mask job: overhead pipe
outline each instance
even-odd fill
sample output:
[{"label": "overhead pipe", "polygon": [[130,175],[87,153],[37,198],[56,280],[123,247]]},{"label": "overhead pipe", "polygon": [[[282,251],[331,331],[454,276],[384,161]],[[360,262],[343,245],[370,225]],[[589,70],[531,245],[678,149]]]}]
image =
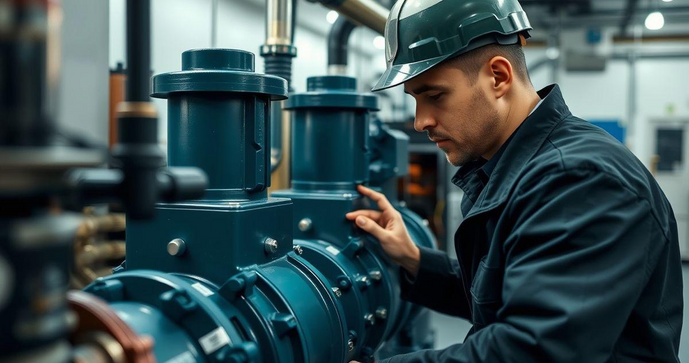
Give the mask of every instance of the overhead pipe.
[{"label": "overhead pipe", "polygon": [[362,25],[371,29],[384,36],[386,21],[389,13],[388,9],[372,0],[310,0],[319,2],[324,6],[336,11],[341,15],[346,17],[358,25]]},{"label": "overhead pipe", "polygon": [[343,17],[338,17],[338,18],[331,28],[328,37],[328,74],[333,75],[347,75],[348,53],[348,43],[350,35],[357,25],[353,22]]},{"label": "overhead pipe", "polygon": [[[285,78],[290,88],[292,73],[292,59],[297,55],[297,50],[294,46],[294,37],[296,9],[296,0],[267,0],[266,23],[266,43],[260,47],[260,54],[264,59],[265,73]],[[275,171],[282,163],[285,152],[282,144],[283,134],[283,115],[281,102],[274,102],[271,107],[271,171]]]}]

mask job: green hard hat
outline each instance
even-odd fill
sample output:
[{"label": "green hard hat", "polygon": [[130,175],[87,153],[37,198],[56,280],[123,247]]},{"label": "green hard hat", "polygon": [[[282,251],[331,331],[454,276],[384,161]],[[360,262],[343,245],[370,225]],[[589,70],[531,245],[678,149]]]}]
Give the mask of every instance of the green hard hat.
[{"label": "green hard hat", "polygon": [[498,44],[507,45],[520,43],[529,36],[529,32],[532,28],[526,14],[517,0],[398,0],[392,8],[388,17],[385,30],[387,69],[372,90],[377,91],[392,87],[408,81],[447,59],[490,44]]}]

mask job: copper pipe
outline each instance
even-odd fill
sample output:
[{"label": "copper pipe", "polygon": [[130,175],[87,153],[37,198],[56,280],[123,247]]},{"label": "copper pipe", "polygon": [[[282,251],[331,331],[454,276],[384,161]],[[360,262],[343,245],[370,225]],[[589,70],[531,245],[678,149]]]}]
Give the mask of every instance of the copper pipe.
[{"label": "copper pipe", "polygon": [[117,232],[121,232],[125,230],[126,219],[124,214],[106,214],[108,215],[94,216],[86,216],[77,232],[77,239],[83,239],[92,237],[99,233]]},{"label": "copper pipe", "polygon": [[389,10],[372,0],[346,0],[340,4],[335,4],[327,0],[321,0],[321,3],[325,6],[336,11],[350,20],[359,25],[362,25],[375,31],[384,36],[385,27],[389,11]]},{"label": "copper pipe", "polygon": [[118,104],[125,101],[125,89],[126,75],[121,63],[119,63],[118,68],[110,71],[109,86],[109,147],[111,148],[116,144],[118,139],[117,128],[117,114],[116,112]]}]

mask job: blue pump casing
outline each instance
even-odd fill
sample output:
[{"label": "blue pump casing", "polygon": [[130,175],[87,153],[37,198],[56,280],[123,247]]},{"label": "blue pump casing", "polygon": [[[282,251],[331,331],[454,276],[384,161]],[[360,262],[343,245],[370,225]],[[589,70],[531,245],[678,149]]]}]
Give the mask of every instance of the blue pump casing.
[{"label": "blue pump casing", "polygon": [[[343,216],[347,213],[359,209],[377,209],[356,191],[356,185],[370,183],[371,187],[381,190],[401,213],[413,241],[420,245],[431,248],[435,246],[434,237],[419,216],[400,205],[396,195],[397,177],[406,175],[408,166],[407,136],[390,129],[380,122],[372,119],[372,111],[378,110],[378,99],[376,95],[357,92],[355,78],[340,76],[320,76],[307,79],[307,92],[291,95],[284,107],[293,112],[292,123],[292,186],[290,190],[274,192],[273,196],[292,199],[294,206],[295,239],[306,240],[307,251],[316,249],[326,241],[339,248],[348,248],[348,241],[355,239],[364,239],[366,250],[384,260],[386,273],[396,282],[400,278],[398,268],[390,263],[376,241],[372,237],[365,235]],[[399,284],[395,284],[391,296],[385,296],[393,303],[375,309],[386,309],[389,317],[395,321],[382,333],[384,340],[393,340],[386,348],[384,355],[388,356],[422,348],[430,348],[433,342],[432,330],[427,329],[422,332],[423,337],[412,339],[398,338],[398,333],[414,338],[413,325],[428,325],[428,313],[421,317],[422,309],[399,299]],[[311,262],[321,271],[326,270],[325,263],[312,258]],[[378,347],[368,346],[363,349],[369,353]],[[345,308],[353,309],[357,304],[346,304]],[[347,316],[355,316],[362,312],[353,312]]]},{"label": "blue pump casing", "polygon": [[352,96],[359,103],[352,122],[350,115],[341,116],[338,130],[343,145],[356,145],[357,153],[348,159],[354,164],[346,170],[328,169],[325,162],[310,160],[320,172],[303,171],[304,189],[293,193],[307,195],[314,208],[311,235],[306,227],[303,240],[293,239],[296,222],[304,214],[288,198],[268,198],[266,190],[270,183],[270,101],[286,97],[287,85],[283,79],[255,73],[253,54],[229,49],[200,49],[183,53],[183,70],[153,77],[153,97],[168,98],[168,165],[173,166],[197,166],[208,174],[209,186],[203,199],[190,202],[159,204],[153,221],[127,221],[127,269],[92,283],[85,290],[107,301],[121,319],[139,334],[151,336],[155,342],[154,353],[158,361],[209,362],[346,362],[352,359],[371,361],[374,351],[404,325],[415,309],[399,299],[398,269],[390,264],[374,242],[343,219],[346,212],[370,206],[353,189],[356,184],[368,180],[367,115],[373,98]]}]

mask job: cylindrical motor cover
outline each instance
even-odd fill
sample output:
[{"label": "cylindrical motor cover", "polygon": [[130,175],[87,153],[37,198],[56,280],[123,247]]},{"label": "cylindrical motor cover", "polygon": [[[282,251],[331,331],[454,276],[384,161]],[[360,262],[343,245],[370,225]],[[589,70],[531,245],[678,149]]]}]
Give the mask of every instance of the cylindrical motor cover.
[{"label": "cylindrical motor cover", "polygon": [[198,49],[184,52],[182,56],[182,71],[158,75],[153,78],[153,97],[168,99],[168,162],[170,167],[185,166],[198,166],[208,174],[209,185],[206,195],[206,199],[257,199],[266,197],[266,190],[270,183],[270,153],[268,149],[270,140],[270,101],[286,98],[286,80],[278,77],[255,73],[254,55],[248,52],[230,49]]},{"label": "cylindrical motor cover", "polygon": [[370,111],[379,109],[377,97],[371,94],[364,94],[356,91],[356,80],[350,77],[340,76],[318,76],[307,79],[307,92],[293,95],[286,102],[285,109],[293,110],[292,142],[292,185],[295,190],[352,190],[358,184],[365,183],[368,179],[368,126]]}]

